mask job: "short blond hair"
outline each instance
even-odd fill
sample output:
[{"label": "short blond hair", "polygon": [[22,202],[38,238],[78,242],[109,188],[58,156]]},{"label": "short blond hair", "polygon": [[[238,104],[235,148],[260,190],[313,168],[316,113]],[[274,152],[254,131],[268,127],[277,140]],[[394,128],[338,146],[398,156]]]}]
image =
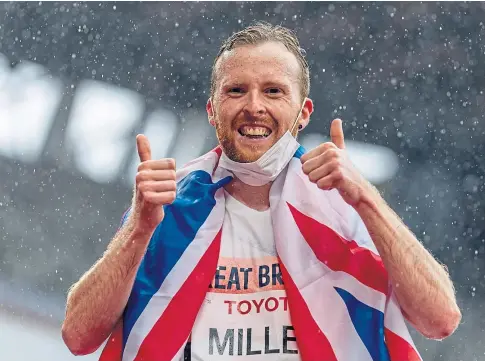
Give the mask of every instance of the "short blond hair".
[{"label": "short blond hair", "polygon": [[305,58],[305,51],[300,46],[299,41],[294,32],[289,29],[279,25],[275,25],[265,22],[259,22],[255,24],[235,33],[223,42],[212,66],[211,83],[211,96],[214,95],[216,87],[216,66],[217,62],[224,52],[229,51],[242,45],[256,45],[270,41],[282,43],[288,50],[295,55],[300,65],[301,70],[299,78],[300,82],[302,98],[308,97],[310,90],[310,86],[309,65]]}]

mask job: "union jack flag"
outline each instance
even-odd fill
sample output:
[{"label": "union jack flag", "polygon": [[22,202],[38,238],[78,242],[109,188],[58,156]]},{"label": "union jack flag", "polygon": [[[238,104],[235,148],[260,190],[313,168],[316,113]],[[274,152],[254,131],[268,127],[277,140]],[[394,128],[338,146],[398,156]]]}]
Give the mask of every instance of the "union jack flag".
[{"label": "union jack flag", "polygon": [[[317,188],[302,171],[300,159],[305,150],[301,146],[282,174],[275,180],[270,193],[270,204],[276,246],[292,321],[302,361],[422,361],[409,333],[382,261],[362,221],[354,209],[345,202],[336,190],[324,191]],[[165,217],[154,233],[138,272],[124,315],[109,338],[99,361],[182,361],[185,346],[217,266],[225,207],[222,187],[233,178],[228,172],[217,166],[222,149],[218,147],[196,159],[177,172],[177,196],[174,203],[165,207]]]}]

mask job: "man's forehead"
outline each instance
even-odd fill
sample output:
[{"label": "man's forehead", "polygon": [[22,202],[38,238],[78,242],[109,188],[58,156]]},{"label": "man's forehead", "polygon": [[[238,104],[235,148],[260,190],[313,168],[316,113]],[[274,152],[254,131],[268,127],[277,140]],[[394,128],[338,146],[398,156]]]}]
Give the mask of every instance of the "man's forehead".
[{"label": "man's forehead", "polygon": [[299,76],[300,67],[295,55],[288,51],[283,44],[274,42],[267,42],[256,45],[242,45],[222,54],[216,65],[216,69],[219,78],[235,77],[242,76],[247,72],[251,72],[256,73],[260,76],[280,76],[285,75],[291,77]]}]

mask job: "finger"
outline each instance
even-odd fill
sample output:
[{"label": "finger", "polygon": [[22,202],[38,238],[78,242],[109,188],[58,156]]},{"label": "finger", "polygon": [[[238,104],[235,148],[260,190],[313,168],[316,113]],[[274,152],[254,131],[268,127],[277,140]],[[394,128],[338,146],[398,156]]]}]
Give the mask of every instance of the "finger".
[{"label": "finger", "polygon": [[175,170],[142,170],[137,173],[136,177],[136,181],[138,182],[147,181],[160,181],[171,180],[175,181],[176,179],[176,174]]},{"label": "finger", "polygon": [[323,190],[330,190],[336,187],[334,186],[335,180],[333,174],[330,174],[319,180],[316,183],[317,187]]},{"label": "finger", "polygon": [[164,181],[145,181],[141,183],[140,183],[138,187],[140,191],[145,193],[150,192],[156,192],[160,193],[165,192],[169,192],[176,191],[176,185],[175,181],[171,180],[168,180]]},{"label": "finger", "polygon": [[342,126],[342,122],[340,119],[336,119],[332,121],[332,122],[330,130],[330,134],[331,140],[337,147],[341,149],[345,149],[344,135]]},{"label": "finger", "polygon": [[165,158],[167,159],[149,160],[145,161],[138,166],[138,172],[142,171],[167,170],[175,170],[175,160],[171,158]]},{"label": "finger", "polygon": [[328,175],[332,173],[338,166],[338,161],[334,160],[324,164],[318,167],[311,171],[308,175],[309,180],[314,183],[318,182],[319,180],[324,178]]},{"label": "finger", "polygon": [[171,191],[173,192],[164,192],[160,193],[156,192],[146,192],[144,195],[144,200],[152,204],[161,205],[170,204],[174,201],[176,196],[176,191]]},{"label": "finger", "polygon": [[327,150],[335,147],[335,145],[331,142],[326,142],[321,144],[315,148],[304,154],[300,159],[302,163],[304,163],[313,158],[314,158],[323,153]]},{"label": "finger", "polygon": [[338,151],[335,147],[327,149],[324,153],[323,153],[316,156],[303,163],[302,168],[303,172],[308,175],[309,174],[316,169],[327,163],[331,163],[333,159],[337,159],[338,157]]},{"label": "finger", "polygon": [[141,134],[140,134],[136,137],[137,145],[137,149],[140,161],[140,162],[144,162],[150,160],[151,160],[151,151],[150,144],[147,137]]}]

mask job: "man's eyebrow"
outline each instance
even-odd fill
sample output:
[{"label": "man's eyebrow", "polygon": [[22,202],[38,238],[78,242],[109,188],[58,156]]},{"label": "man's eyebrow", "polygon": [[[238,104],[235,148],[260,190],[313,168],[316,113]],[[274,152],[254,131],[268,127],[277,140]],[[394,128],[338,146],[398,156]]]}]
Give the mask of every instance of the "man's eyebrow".
[{"label": "man's eyebrow", "polygon": [[229,87],[227,86],[236,87],[240,87],[244,85],[244,83],[238,80],[234,81],[235,80],[226,80],[221,83],[222,85],[222,87]]},{"label": "man's eyebrow", "polygon": [[275,86],[283,88],[288,88],[291,86],[285,82],[270,80],[272,81],[265,81],[262,85],[264,86],[262,87]]}]

